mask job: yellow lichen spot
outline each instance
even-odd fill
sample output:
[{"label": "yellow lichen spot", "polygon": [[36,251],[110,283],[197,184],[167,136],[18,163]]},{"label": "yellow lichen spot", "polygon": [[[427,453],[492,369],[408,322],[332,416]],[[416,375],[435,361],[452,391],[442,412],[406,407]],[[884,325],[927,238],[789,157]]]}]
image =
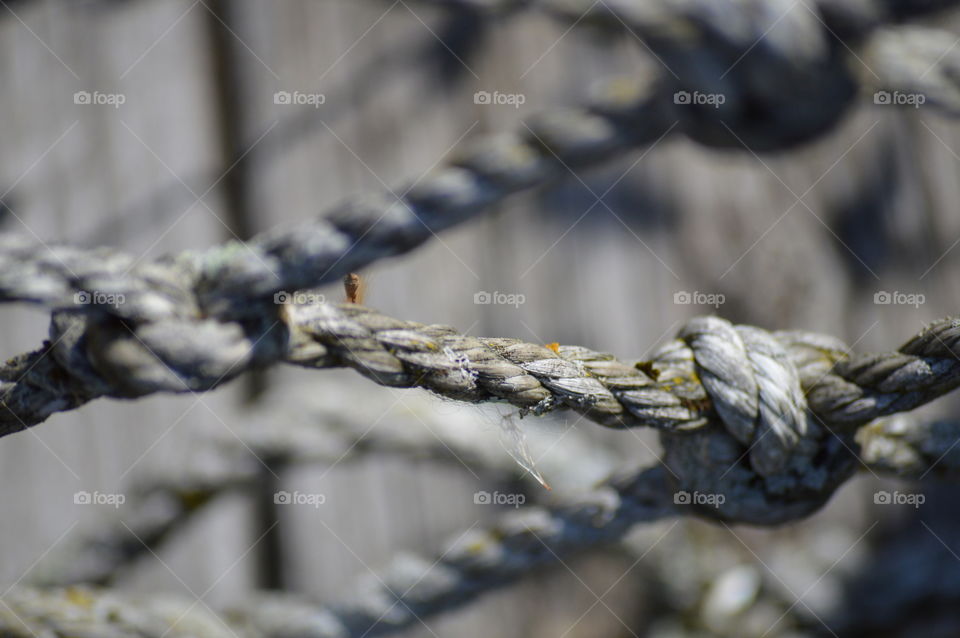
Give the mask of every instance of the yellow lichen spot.
[{"label": "yellow lichen spot", "polygon": [[205,504],[210,498],[210,493],[202,490],[190,490],[181,492],[180,495],[181,501],[188,510],[193,510]]},{"label": "yellow lichen spot", "polygon": [[545,347],[553,351],[558,354],[560,353],[560,344],[557,342],[550,342],[552,343],[545,344]]},{"label": "yellow lichen spot", "polygon": [[88,608],[92,607],[95,601],[93,597],[89,595],[87,591],[79,587],[71,586],[65,589],[66,599],[72,604],[79,606]]}]

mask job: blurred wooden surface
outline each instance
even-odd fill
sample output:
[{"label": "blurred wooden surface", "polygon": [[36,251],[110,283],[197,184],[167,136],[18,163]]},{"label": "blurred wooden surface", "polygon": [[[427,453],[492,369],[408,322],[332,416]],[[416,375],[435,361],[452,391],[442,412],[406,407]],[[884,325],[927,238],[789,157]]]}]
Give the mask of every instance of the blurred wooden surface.
[{"label": "blurred wooden surface", "polygon": [[[418,5],[367,0],[229,0],[228,24],[222,23],[202,4],[184,0],[138,0],[107,9],[42,1],[0,13],[0,191],[8,208],[2,230],[32,233],[44,240],[120,246],[146,259],[227,240],[234,225],[223,175],[235,158],[223,149],[240,148],[254,231],[295,222],[358,192],[403,189],[474,136],[519,126],[531,113],[582,99],[591,81],[651,65],[631,38],[612,43],[529,14],[454,38],[442,15]],[[960,219],[956,214],[960,141],[956,124],[926,110],[902,111],[874,106],[867,97],[833,134],[796,152],[776,156],[712,151],[675,137],[597,171],[569,177],[547,190],[519,195],[482,220],[455,229],[412,254],[371,268],[367,303],[395,316],[453,325],[472,334],[579,344],[637,359],[674,334],[684,318],[710,312],[773,329],[801,328],[833,333],[862,350],[894,348],[929,320],[958,311]],[[243,382],[208,395],[97,402],[1,442],[0,459],[7,480],[0,487],[0,583],[14,584],[52,544],[110,510],[73,505],[77,490],[119,492],[141,464],[160,464],[183,453],[201,428],[230,428],[245,417]],[[339,597],[354,578],[402,549],[428,552],[478,518],[471,493],[483,487],[468,472],[374,457],[362,462],[298,472],[284,482],[337,495],[320,512],[297,510],[282,520],[288,586],[330,600]],[[237,497],[207,511],[155,558],[146,558],[125,580],[136,589],[179,592],[219,604],[256,585],[253,509]],[[553,636],[592,604],[613,579],[602,560],[578,566],[576,578],[563,568],[496,595],[460,614],[428,623],[436,636]],[[227,52],[242,98],[225,105],[241,125],[240,139],[223,141],[210,30],[229,29]],[[47,332],[41,311],[3,307],[2,349],[7,356],[36,347]],[[324,374],[276,368],[266,382],[322,397]],[[622,626],[600,606],[568,636],[627,635]],[[873,304],[876,291],[923,293],[927,301],[919,307]],[[726,302],[718,308],[674,304],[677,291],[721,293]],[[127,100],[119,107],[74,104],[75,91],[121,93]],[[626,580],[609,597],[609,606],[629,616],[638,581]],[[474,104],[474,92],[523,93],[522,107]],[[324,94],[319,108],[274,103],[276,91]],[[478,291],[524,294],[521,307],[474,304]],[[596,433],[606,445],[635,449],[639,463],[649,455],[629,434]],[[835,503],[816,518],[856,516]],[[950,397],[927,410],[947,414],[958,402]],[[475,51],[458,46],[471,33],[482,39]],[[368,392],[403,398],[403,393],[369,385]],[[474,410],[458,406],[436,400],[439,410]],[[327,298],[339,301],[343,292],[330,287]],[[281,405],[277,419],[297,405]],[[422,627],[408,635],[432,635]]]}]

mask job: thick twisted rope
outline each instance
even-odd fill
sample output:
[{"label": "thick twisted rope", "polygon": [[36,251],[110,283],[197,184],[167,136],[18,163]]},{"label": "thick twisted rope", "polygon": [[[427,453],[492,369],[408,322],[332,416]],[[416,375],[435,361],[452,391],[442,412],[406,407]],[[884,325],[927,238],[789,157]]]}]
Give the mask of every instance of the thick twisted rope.
[{"label": "thick twisted rope", "polygon": [[923,420],[910,415],[896,415],[889,418],[878,420],[860,429],[856,437],[861,449],[860,458],[872,471],[910,480],[920,480],[928,478],[956,478],[960,473],[960,422],[953,420]]},{"label": "thick twisted rope", "polygon": [[[198,312],[225,317],[245,317],[249,300],[332,282],[376,259],[408,251],[435,233],[461,222],[516,191],[543,183],[573,167],[595,165],[631,148],[653,142],[672,130],[682,130],[704,144],[774,150],[817,137],[838,120],[854,98],[855,82],[842,58],[847,50],[835,41],[834,29],[866,34],[882,24],[947,6],[952,2],[908,4],[886,2],[848,3],[826,2],[818,6],[822,16],[804,7],[784,7],[771,0],[753,0],[747,3],[727,3],[721,12],[705,3],[597,3],[590,12],[626,21],[662,52],[670,73],[607,85],[585,107],[536,116],[518,133],[487,138],[472,146],[448,167],[421,181],[401,198],[383,195],[348,203],[291,231],[266,232],[242,246],[231,244],[198,254],[142,265],[130,257],[109,250],[87,251],[58,247],[46,252],[12,238],[0,246],[0,298],[69,307],[78,289],[125,295],[123,307],[103,305],[101,309],[126,318],[156,321]],[[716,106],[678,103],[677,91],[724,96],[724,103]],[[929,81],[950,84],[955,74],[934,74]],[[782,31],[791,31],[791,38],[775,37]]]},{"label": "thick twisted rope", "polygon": [[[322,304],[306,306],[282,305],[274,323],[264,329],[261,340],[271,338],[285,360],[309,367],[351,367],[379,383],[399,387],[424,387],[450,399],[469,401],[503,400],[535,414],[566,406],[607,427],[651,426],[668,430],[688,430],[703,426],[715,408],[744,443],[751,433],[746,421],[759,418],[758,427],[771,430],[784,442],[803,432],[801,384],[813,412],[827,425],[849,429],[882,415],[909,410],[957,386],[960,368],[956,353],[960,319],[938,320],[893,353],[846,356],[844,344],[826,336],[798,332],[768,333],[745,327],[735,329],[717,318],[694,320],[677,339],[661,348],[649,362],[631,365],[585,348],[570,346],[552,348],[511,339],[469,337],[442,326],[429,326],[390,318],[362,306]],[[139,396],[151,393],[208,390],[256,363],[239,329],[233,342],[210,339],[203,332],[186,343],[164,341],[170,334],[161,323],[135,334],[110,318],[93,321],[79,313],[59,313],[47,348],[10,361],[2,371],[6,433],[97,396]],[[735,394],[757,395],[758,403],[745,404]],[[29,403],[36,394],[47,401],[40,406]]]},{"label": "thick twisted rope", "polygon": [[[514,192],[543,183],[565,173],[568,168],[595,165],[635,146],[651,143],[671,129],[674,122],[664,108],[665,97],[646,81],[626,81],[610,86],[585,108],[563,110],[530,119],[521,133],[483,138],[460,155],[451,165],[418,182],[401,198],[386,194],[356,199],[295,228],[264,233],[243,244],[232,242],[199,254],[186,254],[156,262],[139,264],[133,257],[106,249],[88,251],[59,246],[39,251],[33,241],[6,237],[0,245],[0,301],[25,301],[61,307],[76,307],[78,291],[88,291],[91,307],[130,320],[156,322],[204,315],[243,320],[262,308],[250,301],[269,299],[278,291],[293,291],[333,282],[375,260],[406,252],[441,231],[463,221]],[[121,294],[123,304],[110,305]]]},{"label": "thick twisted rope", "polygon": [[[383,635],[417,623],[419,618],[457,607],[482,593],[585,548],[616,541],[637,522],[656,520],[676,512],[671,493],[664,480],[662,468],[612,479],[579,498],[553,507],[529,507],[507,516],[489,528],[473,528],[460,536],[434,561],[409,557],[397,560],[380,576],[360,585],[358,596],[349,605],[324,607],[287,597],[261,598],[227,611],[218,623],[207,617],[209,628],[223,623],[242,636],[264,636],[270,638],[341,638]],[[41,591],[23,588],[8,594],[0,608],[0,627],[7,636],[45,635],[46,630],[60,637],[80,627],[97,636],[124,635],[119,629],[141,636],[220,635],[216,633],[191,634],[198,627],[185,622],[186,627],[173,626],[176,613],[160,613],[144,601],[132,605],[122,597],[86,589]],[[75,606],[79,599],[89,603]],[[101,596],[108,600],[96,603]]]},{"label": "thick twisted rope", "polygon": [[[170,391],[209,389],[249,368],[268,365],[284,357],[287,337],[269,300],[272,295],[327,283],[376,259],[410,250],[434,233],[462,221],[517,190],[540,184],[570,167],[592,165],[638,145],[646,144],[677,128],[710,145],[746,141],[748,146],[778,148],[821,134],[849,104],[853,82],[835,56],[844,55],[811,11],[789,11],[789,22],[804,36],[793,39],[751,37],[768,31],[772,14],[761,3],[729,6],[731,13],[705,20],[701,4],[657,6],[650,15],[634,15],[637,5],[626,5],[616,10],[647,27],[673,54],[669,63],[680,68],[686,88],[722,93],[730,102],[725,111],[676,103],[673,77],[614,83],[583,109],[570,109],[533,118],[520,134],[483,139],[449,166],[411,188],[402,198],[383,196],[351,202],[297,228],[266,233],[245,244],[232,243],[197,254],[189,253],[145,264],[112,250],[86,251],[64,247],[40,250],[31,242],[9,237],[0,241],[0,301],[28,301],[63,308],[82,306],[90,315],[87,326],[65,313],[55,315],[51,333],[52,360],[41,352],[22,356],[0,371],[0,379],[19,381],[0,385],[0,433],[14,431],[41,421],[54,412],[75,407],[95,396],[135,396],[152,388]],[[94,370],[113,366],[88,359],[133,357],[143,344],[157,356],[166,369],[144,364],[156,378],[128,385],[148,387],[121,393],[125,378],[101,379]],[[712,64],[731,64],[723,84],[710,84],[701,71],[705,54],[715,53]],[[881,11],[866,21],[858,10],[847,17],[863,27],[911,14],[904,11]],[[826,10],[825,14],[844,17],[847,11]],[[667,28],[682,23],[690,29]]]},{"label": "thick twisted rope", "polygon": [[[188,606],[188,601],[167,600],[158,606],[149,600],[133,599],[95,589],[43,590],[17,588],[4,597],[5,607],[0,607],[0,627],[11,636],[40,635],[41,627],[63,637],[79,623],[94,635],[111,635],[122,628],[145,636],[222,635],[282,637],[337,638],[388,634],[466,603],[487,590],[508,584],[532,569],[617,540],[635,524],[671,515],[698,514],[698,509],[676,505],[676,494],[662,468],[611,480],[586,496],[548,508],[528,508],[485,530],[470,529],[434,559],[404,557],[396,560],[381,576],[368,578],[348,605],[324,606],[290,595],[258,595],[231,609],[217,620],[200,607],[177,625],[172,624]],[[948,456],[957,439],[954,425],[929,424],[934,430],[945,430],[931,443],[922,437],[928,426],[918,425],[918,437],[910,434],[916,429],[899,418],[878,421],[857,434],[864,446],[863,459],[876,471],[895,471],[901,476],[916,476],[920,467],[933,468],[942,462],[949,474],[955,472],[956,458]],[[900,444],[903,437],[912,439],[908,449]]]},{"label": "thick twisted rope", "polygon": [[786,441],[804,433],[806,405],[826,425],[850,429],[884,414],[909,410],[960,385],[960,319],[948,318],[932,323],[894,353],[849,355],[841,341],[820,334],[796,331],[770,333],[751,326],[735,326],[715,316],[689,320],[676,339],[657,350],[649,361],[630,364],[580,346],[544,346],[513,339],[468,337],[446,326],[429,326],[390,318],[367,308],[350,305],[317,304],[309,306],[286,306],[289,325],[296,326],[288,360],[309,367],[350,367],[383,385],[424,387],[448,398],[469,401],[501,400],[538,414],[559,407],[570,408],[607,427],[651,426],[670,431],[692,430],[706,425],[714,409],[742,443],[748,443],[757,430],[772,430],[776,438]]},{"label": "thick twisted rope", "polygon": [[[363,581],[348,605],[323,606],[293,595],[257,595],[227,610],[219,619],[200,606],[174,624],[189,607],[189,601],[131,598],[103,590],[84,588],[38,590],[19,587],[7,594],[0,609],[0,629],[12,637],[43,635],[67,636],[81,627],[93,635],[129,635],[125,631],[140,636],[265,636],[269,638],[340,638],[386,635],[467,603],[485,591],[505,585],[537,568],[619,539],[634,525],[668,516],[702,513],[695,508],[676,504],[676,493],[666,471],[660,467],[613,479],[582,497],[550,507],[528,507],[485,529],[470,528],[435,558],[400,557],[380,575]],[[882,420],[862,430],[858,436],[865,445],[864,457],[873,469],[881,470],[896,458],[897,471],[908,468],[907,476],[919,469],[914,463],[903,463],[899,442],[892,447],[889,440],[907,437],[912,430],[899,418]],[[933,467],[956,442],[956,428],[950,425],[923,454],[926,464]],[[912,454],[923,445],[918,439],[910,448]],[[953,471],[956,459],[948,456],[946,464]],[[871,452],[875,446],[886,453]]]},{"label": "thick twisted rope", "polygon": [[[536,480],[482,432],[489,422],[474,410],[442,415],[430,409],[434,400],[426,394],[404,398],[402,411],[397,409],[393,392],[369,394],[359,380],[347,383],[332,380],[323,404],[313,405],[303,391],[270,396],[270,408],[245,416],[245,422],[232,427],[230,432],[198,437],[184,456],[138,472],[131,483],[120,490],[125,499],[120,519],[104,518],[88,529],[72,534],[37,563],[24,582],[36,586],[62,586],[82,583],[104,585],[112,583],[119,570],[150,551],[156,551],[176,531],[206,507],[229,493],[253,494],[264,479],[276,474],[280,489],[294,489],[285,482],[285,471],[295,466],[340,464],[369,458],[370,454],[419,461],[427,460],[487,478]],[[551,444],[551,454],[537,463],[538,469],[555,478],[554,482],[580,486],[595,482],[599,467],[610,469],[614,462],[582,434],[573,430]],[[297,405],[295,410],[277,412],[276,405]],[[370,428],[373,419],[382,419],[382,427]],[[597,461],[582,462],[585,454]],[[356,401],[364,401],[359,410]]]},{"label": "thick twisted rope", "polygon": [[[668,465],[679,489],[726,492],[727,504],[706,514],[755,524],[775,524],[803,516],[820,507],[855,469],[850,451],[856,428],[877,417],[907,410],[936,398],[960,384],[960,318],[936,321],[893,353],[847,355],[843,344],[827,336],[802,332],[769,333],[754,327],[735,326],[715,316],[693,319],[648,361],[627,364],[609,355],[574,346],[544,346],[513,339],[469,337],[444,326],[431,326],[390,318],[363,306],[322,304],[280,306],[277,322],[266,332],[289,362],[313,368],[350,367],[380,384],[397,387],[422,387],[449,399],[472,402],[498,401],[513,404],[524,413],[543,414],[559,408],[573,409],[601,425],[616,428],[650,426],[661,430]],[[140,396],[151,393],[209,389],[249,363],[249,351],[200,336],[186,344],[171,342],[163,324],[147,324],[158,331],[126,332],[110,317],[95,321],[75,313],[59,313],[53,346],[16,362],[4,403],[15,427],[23,424],[9,399],[61,392],[75,403],[97,396]],[[58,386],[33,389],[51,376],[45,366],[54,365]],[[200,367],[178,358],[184,354],[205,363]],[[61,404],[46,402],[42,409],[58,409]]]}]

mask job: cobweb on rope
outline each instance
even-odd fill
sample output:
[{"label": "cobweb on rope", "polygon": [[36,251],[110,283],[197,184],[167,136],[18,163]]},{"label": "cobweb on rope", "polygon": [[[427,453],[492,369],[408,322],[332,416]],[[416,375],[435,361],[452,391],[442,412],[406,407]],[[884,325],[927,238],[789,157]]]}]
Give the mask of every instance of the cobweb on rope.
[{"label": "cobweb on rope", "polygon": [[530,453],[525,432],[518,426],[514,417],[516,413],[512,411],[505,413],[500,413],[499,425],[500,429],[499,443],[512,459],[547,490],[553,490],[536,467],[535,461]]},{"label": "cobweb on rope", "polygon": [[[525,433],[517,424],[514,417],[519,412],[512,410],[501,413],[498,409],[500,434],[498,438],[500,444],[513,460],[547,490],[553,490],[536,467],[535,461],[530,453]],[[475,383],[475,373],[469,370],[469,358],[465,355],[456,353],[449,347],[444,347],[443,352],[448,358],[459,366],[460,374]]]}]

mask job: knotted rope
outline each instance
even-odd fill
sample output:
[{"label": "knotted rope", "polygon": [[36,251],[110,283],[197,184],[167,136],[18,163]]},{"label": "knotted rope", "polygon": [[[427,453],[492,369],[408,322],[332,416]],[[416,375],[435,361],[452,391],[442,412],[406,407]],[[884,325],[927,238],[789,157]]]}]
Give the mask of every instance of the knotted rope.
[{"label": "knotted rope", "polygon": [[[431,326],[395,319],[358,305],[272,305],[277,318],[262,330],[260,342],[267,341],[288,362],[311,368],[349,367],[382,385],[426,388],[446,398],[468,402],[503,401],[536,415],[567,407],[602,425],[617,428],[648,426],[664,431],[665,460],[682,489],[757,493],[753,484],[759,481],[769,502],[745,506],[738,497],[707,513],[757,523],[779,522],[813,511],[850,473],[855,428],[877,417],[911,409],[960,385],[960,319],[944,319],[929,326],[894,353],[849,355],[841,342],[823,335],[803,332],[767,332],[751,326],[735,326],[717,317],[695,318],[647,361],[630,364],[580,346],[543,346],[514,339],[470,337],[445,326]],[[134,332],[114,318],[77,312],[59,312],[48,347],[14,362],[3,374],[10,382],[1,387],[9,432],[24,424],[14,408],[37,396],[41,412],[72,407],[96,396],[132,397],[153,393],[209,390],[252,364],[257,345],[237,329],[237,342],[221,342],[202,332],[185,343],[170,338],[166,324],[147,324]]]}]

